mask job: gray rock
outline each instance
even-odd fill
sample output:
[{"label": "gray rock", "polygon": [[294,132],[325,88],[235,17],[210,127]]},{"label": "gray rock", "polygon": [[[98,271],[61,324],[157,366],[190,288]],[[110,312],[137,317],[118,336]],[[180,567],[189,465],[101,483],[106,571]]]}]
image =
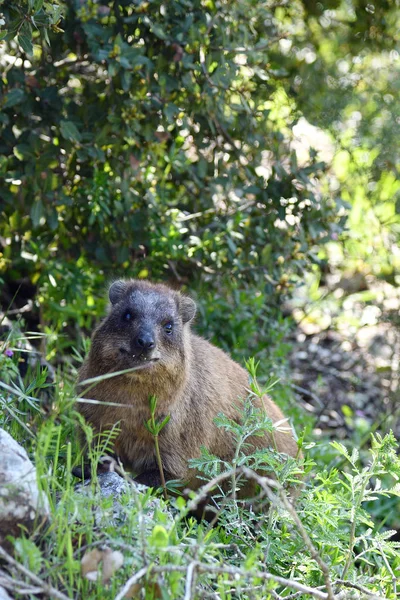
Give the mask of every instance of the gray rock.
[{"label": "gray rock", "polygon": [[[116,498],[129,491],[129,483],[122,477],[113,471],[109,472],[103,473],[98,474],[99,490],[102,497],[108,497],[112,496]],[[84,488],[88,488],[91,482],[90,480],[86,480],[83,484]]]},{"label": "gray rock", "polygon": [[47,519],[49,515],[49,506],[47,497],[38,491],[36,471],[25,450],[4,430],[0,428],[0,544],[4,543],[7,535],[20,536],[20,525],[32,530],[37,520]]},{"label": "gray rock", "polygon": [[[127,510],[133,510],[138,511],[138,503],[134,500],[146,493],[149,487],[138,483],[131,479],[127,480],[114,471],[103,473],[98,473],[97,478],[98,485],[95,489],[91,484],[91,480],[87,480],[75,487],[75,492],[87,495],[92,494],[98,494],[99,501],[99,505],[94,514],[96,525],[100,526],[111,523],[115,526],[120,526],[126,518]],[[146,502],[146,506],[142,513],[145,529],[154,527],[154,515],[155,511],[162,511],[171,523],[173,519],[172,511],[165,506],[159,498],[153,497]],[[105,510],[101,507],[101,499],[113,497],[113,502],[112,507]],[[121,504],[120,500],[122,495],[130,495],[130,500]]]}]

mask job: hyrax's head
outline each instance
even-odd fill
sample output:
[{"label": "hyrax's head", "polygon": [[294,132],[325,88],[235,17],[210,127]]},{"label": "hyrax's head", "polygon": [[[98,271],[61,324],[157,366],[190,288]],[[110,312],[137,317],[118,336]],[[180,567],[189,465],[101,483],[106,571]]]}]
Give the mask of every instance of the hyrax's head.
[{"label": "hyrax's head", "polygon": [[134,368],[131,377],[140,376],[145,369],[171,369],[184,361],[185,353],[185,346],[184,342],[190,322],[195,316],[196,306],[193,300],[174,291],[164,285],[136,280],[121,280],[113,282],[109,290],[110,308],[109,313],[94,334],[92,348],[92,361],[100,361],[102,370],[107,366],[107,370],[112,371]]}]

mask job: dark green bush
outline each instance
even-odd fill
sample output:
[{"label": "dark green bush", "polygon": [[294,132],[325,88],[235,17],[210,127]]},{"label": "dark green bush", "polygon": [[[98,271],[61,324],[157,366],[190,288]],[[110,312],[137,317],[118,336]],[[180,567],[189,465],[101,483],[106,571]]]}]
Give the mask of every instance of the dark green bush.
[{"label": "dark green bush", "polygon": [[[326,167],[313,152],[308,162],[299,164],[290,144],[299,113],[285,91],[296,74],[281,70],[280,38],[290,35],[292,11],[251,1],[230,4],[182,0],[167,4],[156,2],[70,2],[63,6],[64,18],[48,29],[51,45],[47,46],[43,34],[32,26],[34,52],[19,38],[3,45],[4,57],[14,57],[0,81],[0,153],[2,276],[5,282],[27,280],[39,288],[35,301],[42,306],[41,321],[60,332],[68,327],[88,328],[103,308],[97,299],[106,279],[121,275],[159,278],[194,287],[204,280],[209,290],[221,290],[228,274],[236,289],[252,294],[258,289],[265,307],[277,305],[310,261],[317,260],[313,248],[341,232],[335,199],[322,192],[318,182]],[[16,3],[4,2],[5,22],[14,32],[22,16],[11,9]],[[40,3],[29,3],[28,18],[46,20]]]}]

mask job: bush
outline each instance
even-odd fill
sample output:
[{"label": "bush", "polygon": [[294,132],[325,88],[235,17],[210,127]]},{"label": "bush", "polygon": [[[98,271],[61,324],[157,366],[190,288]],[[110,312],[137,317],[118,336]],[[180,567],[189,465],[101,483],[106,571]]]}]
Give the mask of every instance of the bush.
[{"label": "bush", "polygon": [[[292,287],[295,274],[301,275],[309,262],[317,260],[313,248],[341,232],[342,223],[337,216],[337,199],[323,193],[318,182],[326,167],[313,152],[308,161],[300,163],[290,146],[299,111],[284,90],[295,75],[281,72],[280,39],[290,33],[291,23],[276,9],[250,0],[228,6],[218,3],[181,0],[165,6],[162,2],[134,3],[126,1],[60,5],[65,14],[59,25],[47,26],[51,46],[32,26],[33,52],[19,36],[3,46],[3,60],[10,61],[0,86],[4,99],[1,109],[0,177],[2,201],[1,237],[2,243],[1,273],[6,285],[27,280],[37,287],[36,303],[41,306],[41,323],[74,336],[77,329],[89,328],[103,307],[96,299],[108,278],[123,275],[168,279],[180,285],[189,283],[193,289],[202,280],[215,291],[226,285],[226,273],[241,290],[260,290],[266,304],[276,304]],[[10,39],[22,20],[13,2],[2,4]],[[45,18],[41,3],[28,3],[28,18],[54,20],[54,13]]]}]

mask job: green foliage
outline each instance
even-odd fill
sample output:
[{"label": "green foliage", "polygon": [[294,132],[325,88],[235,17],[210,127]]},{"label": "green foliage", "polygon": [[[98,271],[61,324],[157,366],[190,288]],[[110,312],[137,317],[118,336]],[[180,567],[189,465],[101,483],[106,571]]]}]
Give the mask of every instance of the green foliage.
[{"label": "green foliage", "polygon": [[[33,38],[34,50],[28,61],[12,60],[0,81],[0,90],[5,99],[0,112],[0,177],[2,201],[1,235],[3,247],[0,268],[8,282],[28,278],[39,290],[35,301],[42,306],[41,319],[51,331],[75,334],[77,329],[90,328],[104,306],[96,301],[107,279],[118,274],[172,278],[195,286],[201,281],[217,292],[227,275],[247,294],[260,293],[274,305],[292,288],[295,274],[301,275],[308,262],[315,260],[314,244],[322,244],[341,231],[343,222],[337,216],[337,198],[329,193],[322,195],[318,182],[327,166],[314,154],[300,163],[291,147],[292,131],[299,115],[295,102],[285,93],[285,86],[294,76],[282,72],[279,39],[290,34],[291,23],[273,7],[250,0],[227,7],[219,3],[182,0],[166,5],[159,1],[146,3],[114,2],[67,3],[61,24],[63,31],[49,31],[51,48]],[[25,59],[25,50],[5,43],[5,56]]]},{"label": "green foliage", "polygon": [[[71,422],[77,423],[78,415],[71,410],[75,396],[69,379],[60,372],[57,376],[56,389],[64,381],[63,397],[54,396],[54,412],[49,418],[45,415],[37,422],[31,452],[34,456],[40,485],[50,499],[51,523],[34,537],[21,536],[15,540],[15,558],[47,583],[71,598],[114,599],[129,577],[145,568],[136,595],[151,600],[158,585],[162,589],[163,599],[184,598],[191,567],[196,564],[192,587],[192,599],[200,599],[213,592],[221,597],[263,600],[273,598],[272,589],[282,597],[298,590],[297,585],[313,590],[324,590],[326,582],[317,559],[311,555],[304,542],[305,534],[327,567],[330,580],[337,591],[348,590],[340,582],[361,586],[371,594],[395,600],[393,575],[397,577],[400,567],[400,543],[391,540],[393,532],[380,525],[385,509],[380,499],[397,499],[392,511],[398,512],[400,466],[397,443],[392,434],[372,437],[368,458],[362,462],[356,449],[349,452],[343,444],[333,443],[331,447],[333,462],[322,469],[307,457],[304,461],[305,485],[295,505],[295,511],[302,527],[279,498],[280,485],[298,485],[299,465],[293,458],[277,454],[272,448],[252,454],[245,443],[249,436],[273,429],[270,421],[253,409],[250,401],[245,407],[243,424],[239,425],[222,417],[218,418],[219,426],[230,429],[239,449],[232,464],[205,454],[195,465],[202,468],[205,481],[211,481],[216,476],[225,477],[228,487],[221,484],[215,498],[221,510],[216,528],[188,519],[188,508],[196,499],[196,493],[188,503],[181,497],[156,506],[150,493],[138,495],[134,487],[118,499],[118,510],[114,505],[115,498],[99,496],[95,476],[91,487],[76,487],[70,471],[77,451],[76,440],[69,428]],[[90,550],[105,547],[123,552],[124,562],[107,583],[86,580],[81,571],[81,558]],[[256,498],[259,505],[268,500],[269,510],[255,514],[251,504],[232,495],[232,485],[239,488],[242,482],[240,471],[244,467],[252,467],[259,472],[273,470],[277,481],[268,483],[268,499],[262,485]],[[257,396],[264,391],[255,379],[256,364],[250,360],[251,384]],[[95,450],[94,461],[103,452],[104,446]],[[25,431],[13,432],[23,442]],[[240,467],[233,482],[233,466]],[[18,406],[19,398],[13,395],[12,404]],[[341,458],[346,462],[339,467],[334,467]],[[310,598],[305,590],[298,598]],[[175,507],[168,515],[164,506]],[[10,430],[12,422],[6,421],[5,427]],[[268,386],[273,396],[277,388]]]},{"label": "green foliage", "polygon": [[166,426],[170,419],[170,414],[166,415],[164,419],[157,421],[155,415],[157,404],[157,399],[154,395],[149,398],[150,410],[150,419],[144,423],[144,426],[153,437],[155,446],[155,454],[165,499],[168,499],[166,482],[165,480],[161,454],[159,446],[159,435],[163,428]]},{"label": "green foliage", "polygon": [[[397,141],[400,133],[399,110],[399,55],[393,42],[397,35],[399,11],[398,3],[386,2],[368,3],[363,0],[353,0],[349,2],[303,2],[309,19],[296,18],[297,38],[282,58],[284,67],[296,72],[296,81],[292,88],[298,108],[308,120],[329,133],[332,141],[333,167],[330,178],[332,187],[340,189],[341,196],[351,207],[342,263],[349,272],[359,270],[376,275],[398,284],[400,262],[397,250],[400,230],[399,207],[399,150]],[[295,7],[290,14],[294,19]]]},{"label": "green foliage", "polygon": [[[0,15],[0,41],[10,41],[15,40],[18,44],[21,51],[29,55],[33,55],[33,43],[41,39],[50,44],[48,35],[48,31],[60,32],[58,25],[62,16],[62,9],[58,2],[49,2],[42,0],[23,0],[10,2],[6,0],[1,0],[0,7],[5,12]],[[11,106],[17,103],[21,100],[21,93],[17,94],[18,90],[14,90],[6,97],[5,106]]]}]

